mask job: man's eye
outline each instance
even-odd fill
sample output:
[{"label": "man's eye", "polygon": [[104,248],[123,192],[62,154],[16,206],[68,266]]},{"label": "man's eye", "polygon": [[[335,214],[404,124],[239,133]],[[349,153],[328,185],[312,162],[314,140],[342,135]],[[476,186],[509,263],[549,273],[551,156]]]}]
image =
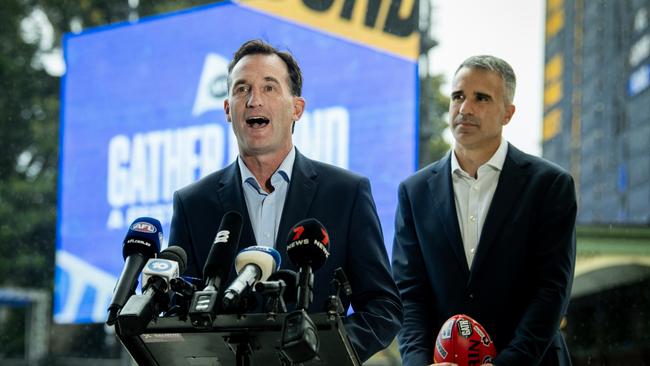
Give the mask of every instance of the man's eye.
[{"label": "man's eye", "polygon": [[274,87],[272,85],[268,85],[264,87],[264,90],[268,92],[273,91],[274,89]]},{"label": "man's eye", "polygon": [[242,86],[238,86],[235,90],[236,93],[241,94],[239,93],[244,93],[248,91],[248,87],[243,85]]}]

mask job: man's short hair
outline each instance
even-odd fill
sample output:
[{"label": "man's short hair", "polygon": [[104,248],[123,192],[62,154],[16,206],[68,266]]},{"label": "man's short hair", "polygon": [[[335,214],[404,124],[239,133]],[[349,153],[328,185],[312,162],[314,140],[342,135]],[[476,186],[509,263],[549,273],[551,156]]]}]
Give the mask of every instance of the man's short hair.
[{"label": "man's short hair", "polygon": [[497,72],[504,82],[505,90],[505,100],[506,104],[511,104],[513,103],[516,86],[516,76],[511,66],[504,60],[494,56],[488,55],[479,55],[475,56],[472,56],[463,61],[454,74],[455,75],[462,68],[475,68]]},{"label": "man's short hair", "polygon": [[233,69],[238,62],[244,57],[248,55],[262,54],[265,55],[276,55],[282,59],[286,65],[288,70],[290,90],[293,96],[301,96],[302,86],[302,72],[295,58],[288,51],[281,51],[261,40],[257,39],[245,42],[235,53],[228,66],[228,90],[230,90],[231,81],[230,76]]}]

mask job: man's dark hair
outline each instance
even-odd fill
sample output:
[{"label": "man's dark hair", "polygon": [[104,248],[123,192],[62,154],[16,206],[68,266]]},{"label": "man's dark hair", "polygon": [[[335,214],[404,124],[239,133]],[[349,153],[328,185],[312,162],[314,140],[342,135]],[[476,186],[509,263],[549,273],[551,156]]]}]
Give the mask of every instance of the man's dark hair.
[{"label": "man's dark hair", "polygon": [[287,66],[289,78],[290,90],[293,96],[301,96],[302,84],[302,75],[301,70],[297,62],[289,52],[285,51],[280,51],[262,40],[256,39],[245,42],[235,53],[228,66],[228,90],[230,90],[231,81],[230,76],[235,65],[244,57],[248,55],[253,55],[257,54],[270,55],[274,54],[281,58]]}]

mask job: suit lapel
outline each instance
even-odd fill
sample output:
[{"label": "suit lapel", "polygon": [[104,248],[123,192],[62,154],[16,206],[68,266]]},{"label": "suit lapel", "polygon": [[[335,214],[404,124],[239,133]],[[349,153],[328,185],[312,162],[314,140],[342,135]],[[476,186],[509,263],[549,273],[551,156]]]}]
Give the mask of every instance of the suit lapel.
[{"label": "suit lapel", "polygon": [[434,210],[438,215],[440,222],[440,226],[443,227],[446,235],[447,241],[458,260],[466,276],[469,276],[469,269],[463,246],[456,212],[454,194],[451,176],[451,152],[446,158],[434,166],[432,174],[428,179],[429,190],[434,202]]},{"label": "suit lapel", "polygon": [[305,157],[296,149],[296,155],[289,187],[284,205],[276,239],[276,248],[280,253],[282,257],[283,268],[289,263],[286,253],[286,242],[289,230],[297,223],[306,218],[316,193],[318,184],[317,179],[318,175],[315,170],[310,160]]},{"label": "suit lapel", "polygon": [[519,198],[522,190],[524,189],[526,181],[525,167],[528,163],[524,159],[524,154],[509,144],[508,151],[490,207],[484,223],[476,255],[472,264],[472,273],[476,273],[478,269],[482,264],[491,246],[497,238],[497,234],[502,231],[503,226],[512,218],[513,207]]},{"label": "suit lapel", "polygon": [[239,247],[238,251],[246,247],[257,244],[252,227],[242,190],[241,177],[237,160],[234,163],[227,167],[219,182],[217,193],[224,209],[224,214],[229,211],[235,211],[241,213],[243,220],[243,227],[239,243]]}]

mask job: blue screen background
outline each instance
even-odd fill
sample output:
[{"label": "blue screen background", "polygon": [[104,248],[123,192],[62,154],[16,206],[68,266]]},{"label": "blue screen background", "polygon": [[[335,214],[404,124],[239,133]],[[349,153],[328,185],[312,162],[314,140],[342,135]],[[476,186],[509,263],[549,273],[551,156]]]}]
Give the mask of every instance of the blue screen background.
[{"label": "blue screen background", "polygon": [[[64,46],[67,71],[62,84],[61,151],[54,316],[58,323],[103,322],[114,284],[124,264],[121,247],[127,228],[109,229],[106,223],[112,208],[107,198],[109,141],[116,135],[132,136],[150,131],[175,130],[186,127],[213,124],[229,130],[222,108],[214,108],[199,114],[192,113],[207,54],[216,54],[229,61],[236,49],[246,40],[260,38],[281,49],[289,49],[299,62],[304,74],[303,97],[307,100],[307,112],[337,106],[349,111],[348,169],[369,177],[390,256],[398,183],[414,171],[416,165],[417,111],[417,66],[416,62],[231,3],[222,4],[144,20],[134,24],[125,23],[91,30],[77,35],[65,35]],[[232,156],[224,152],[220,167],[230,164]],[[223,151],[232,151],[231,140],[226,139]],[[164,234],[168,235],[168,223],[162,219]],[[161,200],[159,204],[164,205],[172,202]]]}]

